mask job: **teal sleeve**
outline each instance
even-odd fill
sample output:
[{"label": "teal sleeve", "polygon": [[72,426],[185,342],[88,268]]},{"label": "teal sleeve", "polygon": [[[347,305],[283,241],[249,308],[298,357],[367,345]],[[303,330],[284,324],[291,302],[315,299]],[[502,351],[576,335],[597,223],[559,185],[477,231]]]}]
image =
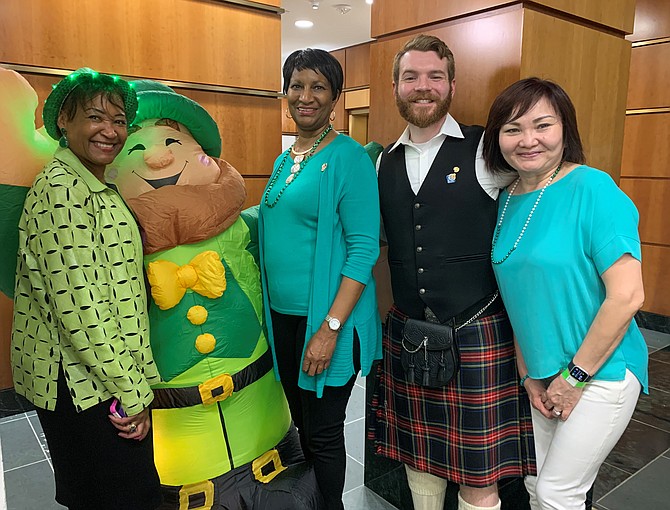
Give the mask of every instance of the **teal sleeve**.
[{"label": "teal sleeve", "polygon": [[641,261],[641,248],[638,230],[639,214],[633,202],[612,180],[609,176],[601,174],[600,182],[595,182],[599,189],[593,194],[592,214],[590,232],[591,241],[590,250],[598,273],[602,275],[607,269],[626,253]]},{"label": "teal sleeve", "polygon": [[257,265],[260,265],[259,250],[258,216],[259,214],[259,204],[242,211],[241,216],[248,228],[251,240],[246,248],[253,256]]},{"label": "teal sleeve", "polygon": [[342,270],[342,275],[364,284],[368,283],[379,254],[380,214],[378,188],[375,168],[366,152],[360,151],[350,158],[351,165],[342,186],[342,193],[338,206],[339,215],[341,219],[344,233],[347,252],[345,263]]}]

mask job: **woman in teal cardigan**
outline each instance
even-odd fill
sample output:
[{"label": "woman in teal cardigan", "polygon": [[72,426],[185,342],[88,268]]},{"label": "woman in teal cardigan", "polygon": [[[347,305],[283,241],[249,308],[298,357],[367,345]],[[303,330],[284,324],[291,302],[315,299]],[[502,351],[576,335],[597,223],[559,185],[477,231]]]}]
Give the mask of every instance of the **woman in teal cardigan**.
[{"label": "woman in teal cardigan", "polygon": [[374,360],[381,358],[381,324],[378,314],[372,269],[379,254],[379,207],[375,170],[363,147],[348,137],[335,132],[329,122],[342,90],[343,72],[337,60],[323,50],[305,49],[292,53],[283,65],[284,88],[288,101],[288,111],[296,123],[298,136],[294,144],[278,157],[261,202],[259,227],[266,321],[273,350],[276,374],[282,382],[306,457],[313,462],[318,483],[328,509],[341,509],[346,462],[344,439],[345,411],[358,371],[367,376]]}]

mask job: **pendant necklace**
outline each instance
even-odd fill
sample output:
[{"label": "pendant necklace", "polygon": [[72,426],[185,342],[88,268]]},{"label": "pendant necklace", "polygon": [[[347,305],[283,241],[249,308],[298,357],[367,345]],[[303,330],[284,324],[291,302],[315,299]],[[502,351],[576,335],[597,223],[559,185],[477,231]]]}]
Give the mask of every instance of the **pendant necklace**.
[{"label": "pendant necklace", "polygon": [[[307,161],[314,153],[320,144],[333,128],[332,124],[329,124],[320,135],[313,145],[305,151],[301,152],[293,151],[296,142],[287,150],[277,170],[274,174],[264,194],[264,203],[267,207],[272,208],[277,204],[280,198],[287,188],[297,177],[305,166]],[[289,176],[286,179],[284,185],[272,202],[269,202],[269,195],[276,183],[291,152],[292,150],[296,156],[291,167]]]},{"label": "pendant necklace", "polygon": [[509,192],[502,211],[500,218],[496,227],[495,234],[492,242],[491,255],[491,262],[496,265],[502,264],[514,252],[523,236],[538,205],[546,189],[551,183],[560,171],[562,165],[562,161],[557,168],[552,174],[540,192],[516,240],[511,248],[502,259],[496,260],[494,259],[493,252],[501,232],[501,228],[509,202],[517,187],[520,181],[520,177],[516,180]]}]

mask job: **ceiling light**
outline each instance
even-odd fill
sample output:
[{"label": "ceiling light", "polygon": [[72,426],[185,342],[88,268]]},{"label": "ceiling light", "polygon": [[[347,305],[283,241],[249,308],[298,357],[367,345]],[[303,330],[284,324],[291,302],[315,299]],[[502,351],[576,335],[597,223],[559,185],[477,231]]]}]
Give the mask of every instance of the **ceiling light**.
[{"label": "ceiling light", "polygon": [[341,14],[346,14],[351,11],[351,5],[342,3],[343,4],[336,4],[332,6]]},{"label": "ceiling light", "polygon": [[313,26],[313,22],[308,20],[299,20],[295,21],[294,25],[299,28],[312,28]]},{"label": "ceiling light", "polygon": [[311,8],[315,10],[319,8],[319,1],[317,0],[311,0]]},{"label": "ceiling light", "polygon": [[371,5],[372,5],[374,0],[366,0],[366,4]]}]

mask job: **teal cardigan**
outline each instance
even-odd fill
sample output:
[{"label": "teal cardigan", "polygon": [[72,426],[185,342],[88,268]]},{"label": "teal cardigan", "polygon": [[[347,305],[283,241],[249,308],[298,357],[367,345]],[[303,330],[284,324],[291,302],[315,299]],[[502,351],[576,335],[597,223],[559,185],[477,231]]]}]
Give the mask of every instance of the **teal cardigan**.
[{"label": "teal cardigan", "polygon": [[[335,350],[329,368],[321,374],[310,376],[300,370],[298,383],[301,388],[317,392],[317,398],[322,396],[324,386],[342,386],[354,375],[353,342],[355,328],[360,342],[360,363],[362,375],[366,376],[370,371],[373,361],[381,358],[381,322],[378,312],[375,286],[372,269],[379,255],[379,226],[380,220],[378,190],[375,169],[362,146],[345,135],[338,135],[322,152],[328,151],[328,165],[321,173],[318,194],[318,213],[314,269],[308,309],[305,348],[310,339],[320,327],[338,291],[342,277],[346,276],[365,285],[362,295],[339,333]],[[274,352],[274,341],[264,260],[263,207],[261,205],[259,217],[259,234],[264,310],[269,340]],[[346,234],[342,220],[343,214],[349,218],[355,215],[360,226],[359,234],[347,243]],[[341,207],[351,207],[342,198],[356,196],[356,210],[342,210]],[[274,172],[283,157],[283,153],[275,161]],[[275,376],[279,379],[275,357]]]}]

